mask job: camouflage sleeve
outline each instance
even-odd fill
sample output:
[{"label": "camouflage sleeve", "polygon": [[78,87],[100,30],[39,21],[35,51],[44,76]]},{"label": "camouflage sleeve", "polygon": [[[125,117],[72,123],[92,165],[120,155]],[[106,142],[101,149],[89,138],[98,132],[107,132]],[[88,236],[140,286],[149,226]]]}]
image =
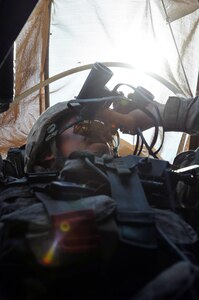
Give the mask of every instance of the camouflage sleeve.
[{"label": "camouflage sleeve", "polygon": [[169,98],[165,106],[163,114],[163,123],[165,131],[176,131],[185,132],[191,134],[198,133],[199,131],[199,98],[198,96],[194,98],[191,98],[169,97]]}]

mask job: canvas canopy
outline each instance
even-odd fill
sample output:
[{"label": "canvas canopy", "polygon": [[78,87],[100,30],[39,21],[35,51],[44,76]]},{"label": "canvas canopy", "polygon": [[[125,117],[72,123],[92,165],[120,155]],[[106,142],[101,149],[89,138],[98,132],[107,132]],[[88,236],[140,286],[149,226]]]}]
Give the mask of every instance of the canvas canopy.
[{"label": "canvas canopy", "polygon": [[[37,4],[25,25],[15,41],[15,53],[14,100],[10,106],[9,110],[0,115],[1,132],[0,153],[4,155],[10,147],[17,147],[25,144],[28,132],[40,114],[48,106],[60,101],[70,100],[77,95],[87,75],[92,64],[96,62],[103,62],[113,70],[114,76],[108,86],[113,87],[116,83],[121,82],[144,86],[154,94],[157,101],[164,103],[169,96],[176,94],[190,97],[195,95],[197,86],[199,53],[197,48],[199,43],[198,27],[199,15],[199,5],[197,0],[141,0],[137,1],[129,0],[77,0],[73,1],[63,0],[40,0]],[[182,133],[168,133],[160,156],[171,161],[179,149],[180,142],[182,142]],[[52,77],[52,82],[49,86],[45,85],[45,80]],[[183,141],[181,151],[185,145]],[[127,136],[127,140],[133,138]]]}]

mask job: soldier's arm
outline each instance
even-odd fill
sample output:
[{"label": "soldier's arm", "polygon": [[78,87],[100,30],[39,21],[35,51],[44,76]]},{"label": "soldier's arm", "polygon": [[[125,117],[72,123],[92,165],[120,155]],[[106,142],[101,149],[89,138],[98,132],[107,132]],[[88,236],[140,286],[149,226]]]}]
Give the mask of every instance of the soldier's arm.
[{"label": "soldier's arm", "polygon": [[[191,134],[199,132],[199,97],[191,98],[169,97],[169,98],[165,105],[155,102],[160,114],[160,119],[157,113],[157,109],[155,109],[154,104],[149,104],[146,108],[149,112],[153,114],[156,119],[159,126],[163,125],[165,131],[176,131],[185,132]],[[154,119],[144,112],[139,109],[136,109],[126,114],[122,114],[117,112],[113,110],[107,110],[103,112],[103,118],[114,124],[118,127],[123,129],[128,132],[135,135],[138,127],[143,131],[150,128],[154,126]]]},{"label": "soldier's arm", "polygon": [[191,134],[199,132],[199,97],[191,98],[190,98],[169,97],[169,98],[164,108],[163,115],[162,113],[163,124],[166,132],[167,131],[178,131],[185,132]]}]

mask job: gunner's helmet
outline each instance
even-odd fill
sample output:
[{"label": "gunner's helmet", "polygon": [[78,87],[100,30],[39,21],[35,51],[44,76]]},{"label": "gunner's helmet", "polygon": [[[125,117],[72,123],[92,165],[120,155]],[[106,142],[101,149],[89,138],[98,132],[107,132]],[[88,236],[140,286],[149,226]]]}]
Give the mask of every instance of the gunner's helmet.
[{"label": "gunner's helmet", "polygon": [[25,150],[24,167],[25,172],[34,172],[37,166],[43,165],[44,159],[47,155],[53,154],[53,157],[56,159],[60,156],[59,149],[57,149],[56,140],[57,136],[67,129],[67,125],[62,125],[75,116],[77,116],[77,121],[72,125],[76,124],[74,127],[74,133],[79,134],[96,141],[103,141],[107,143],[114,154],[117,154],[117,150],[119,145],[119,135],[117,129],[107,126],[96,118],[97,115],[93,114],[90,116],[86,113],[90,110],[90,106],[82,106],[74,100],[61,102],[50,107],[39,117],[29,133]]},{"label": "gunner's helmet", "polygon": [[50,150],[59,130],[58,125],[57,126],[59,120],[65,118],[70,118],[74,113],[69,106],[68,101],[64,101],[56,104],[50,107],[44,112],[42,113],[33,126],[28,136],[26,145],[25,152],[24,162],[25,172],[32,172],[39,159],[41,159],[43,154]]}]

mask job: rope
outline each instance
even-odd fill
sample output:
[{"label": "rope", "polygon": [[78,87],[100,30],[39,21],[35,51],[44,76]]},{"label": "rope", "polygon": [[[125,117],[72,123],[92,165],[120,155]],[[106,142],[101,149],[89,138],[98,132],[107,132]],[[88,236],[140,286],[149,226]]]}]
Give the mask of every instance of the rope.
[{"label": "rope", "polygon": [[[70,69],[53,76],[43,81],[27,90],[15,98],[14,101],[15,103],[20,101],[38,90],[64,77],[71,75],[75,73],[80,72],[91,69],[93,65],[94,64],[88,64],[82,66]],[[183,92],[177,88],[171,83],[162,77],[152,72],[145,72],[145,74],[150,76],[158,81],[165,86],[175,94],[182,94]],[[108,67],[118,67],[130,69],[134,69],[136,68],[132,65],[127,63],[115,62],[103,62],[102,64],[106,65]]]}]

